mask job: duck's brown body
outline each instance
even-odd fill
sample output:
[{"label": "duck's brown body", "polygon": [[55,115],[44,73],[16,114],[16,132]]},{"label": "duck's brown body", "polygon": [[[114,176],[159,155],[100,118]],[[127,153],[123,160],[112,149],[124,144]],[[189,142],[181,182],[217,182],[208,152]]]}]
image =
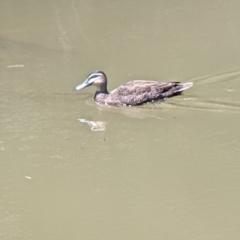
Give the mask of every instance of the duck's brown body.
[{"label": "duck's brown body", "polygon": [[193,85],[191,82],[187,83],[172,82],[164,83],[166,82],[161,82],[145,80],[136,80],[125,83],[109,93],[107,90],[107,78],[105,74],[101,71],[96,71],[88,75],[90,76],[80,85],[76,87],[76,91],[77,90],[84,88],[88,86],[93,85],[97,86],[97,90],[94,96],[95,101],[103,104],[123,106],[138,105],[142,104],[149,101],[171,97],[179,94],[183,91],[189,88]]}]

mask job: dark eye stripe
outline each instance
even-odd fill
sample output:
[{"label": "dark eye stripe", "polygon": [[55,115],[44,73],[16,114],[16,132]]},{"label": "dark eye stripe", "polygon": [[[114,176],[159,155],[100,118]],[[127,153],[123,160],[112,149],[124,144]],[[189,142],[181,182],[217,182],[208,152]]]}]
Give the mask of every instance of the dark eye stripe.
[{"label": "dark eye stripe", "polygon": [[89,76],[88,79],[88,80],[99,77],[100,76],[102,76],[102,74],[93,74]]}]

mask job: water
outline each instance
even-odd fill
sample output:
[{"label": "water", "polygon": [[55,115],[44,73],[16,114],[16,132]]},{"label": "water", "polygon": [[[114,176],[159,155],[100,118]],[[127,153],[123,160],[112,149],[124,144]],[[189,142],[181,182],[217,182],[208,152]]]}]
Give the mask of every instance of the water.
[{"label": "water", "polygon": [[[229,2],[155,1],[146,2],[88,1],[0,1],[0,113],[0,161],[1,165],[0,194],[0,239],[190,239],[240,239],[240,196],[239,192],[240,172],[239,122],[240,106],[239,88],[240,84],[240,57],[238,50],[240,46],[239,13],[240,4],[236,1]],[[109,79],[109,91],[132,79],[194,81],[194,86],[182,95],[165,101],[134,108],[120,108],[97,105],[92,99],[95,88],[89,88],[76,93],[73,88],[83,81],[87,74],[96,68],[105,71]]]}]

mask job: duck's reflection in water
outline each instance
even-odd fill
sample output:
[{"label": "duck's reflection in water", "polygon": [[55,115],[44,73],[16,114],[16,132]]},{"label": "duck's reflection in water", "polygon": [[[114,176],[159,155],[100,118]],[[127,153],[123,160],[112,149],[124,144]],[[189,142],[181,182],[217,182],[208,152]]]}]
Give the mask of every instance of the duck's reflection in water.
[{"label": "duck's reflection in water", "polygon": [[86,123],[91,127],[89,128],[93,131],[104,131],[106,130],[106,126],[107,122],[101,121],[90,121],[86,119],[81,118],[77,120],[82,123]]}]

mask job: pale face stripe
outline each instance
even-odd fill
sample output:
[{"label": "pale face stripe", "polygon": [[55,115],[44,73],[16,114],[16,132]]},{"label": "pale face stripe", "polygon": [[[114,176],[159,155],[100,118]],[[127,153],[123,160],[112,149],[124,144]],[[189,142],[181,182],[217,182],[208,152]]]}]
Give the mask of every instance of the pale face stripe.
[{"label": "pale face stripe", "polygon": [[88,78],[89,80],[93,78],[98,78],[96,77],[104,76],[100,73],[93,73],[89,75]]},{"label": "pale face stripe", "polygon": [[89,79],[87,81],[92,84],[98,77],[102,77],[104,75],[100,73],[93,73],[89,75],[87,79]]}]

